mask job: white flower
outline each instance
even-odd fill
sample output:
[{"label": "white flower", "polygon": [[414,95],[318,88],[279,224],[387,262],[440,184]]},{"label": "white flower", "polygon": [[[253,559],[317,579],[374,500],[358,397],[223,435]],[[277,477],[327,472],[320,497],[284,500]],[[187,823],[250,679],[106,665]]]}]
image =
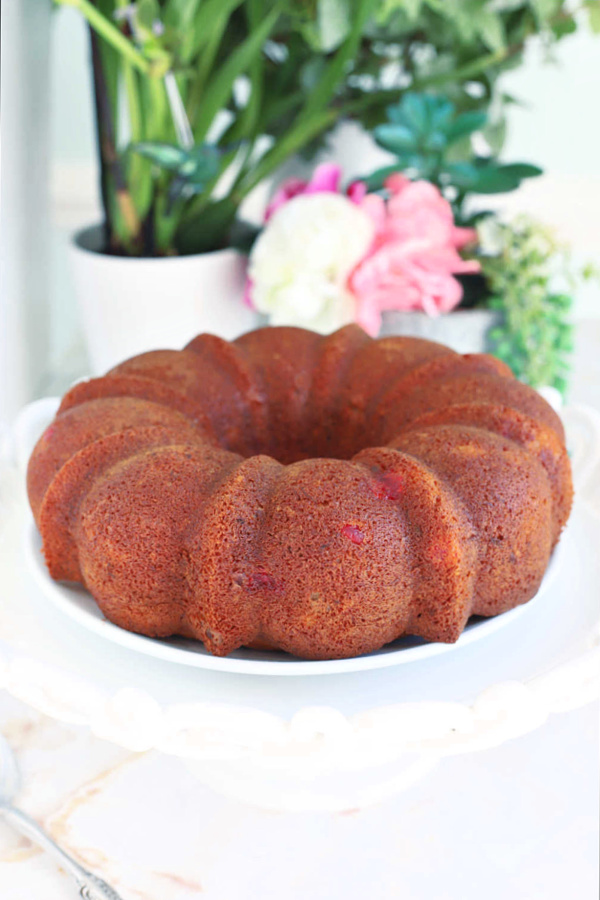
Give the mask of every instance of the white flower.
[{"label": "white flower", "polygon": [[374,225],[366,213],[344,196],[330,192],[294,197],[274,213],[253,247],[249,262],[249,276],[252,286],[252,299],[257,310],[268,315],[271,325],[295,325],[312,329],[321,333],[328,333],[355,319],[355,300],[347,286],[348,276],[369,250],[374,236]]}]

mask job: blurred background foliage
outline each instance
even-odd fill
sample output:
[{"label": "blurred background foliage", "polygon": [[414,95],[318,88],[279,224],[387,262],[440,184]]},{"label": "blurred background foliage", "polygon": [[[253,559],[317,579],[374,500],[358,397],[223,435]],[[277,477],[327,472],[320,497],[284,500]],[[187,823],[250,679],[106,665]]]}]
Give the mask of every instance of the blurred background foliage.
[{"label": "blurred background foliage", "polygon": [[[501,73],[520,64],[528,39],[538,34],[551,55],[553,43],[576,30],[583,7],[593,28],[600,27],[600,0],[590,0],[577,9],[560,0],[225,0],[54,0],[78,9],[90,24],[98,138],[107,252],[135,255],[159,255],[208,251],[227,245],[240,204],[257,184],[273,175],[285,161],[298,154],[313,155],[340,120],[355,120],[385,143],[385,122],[390,126],[389,111],[407,93],[442,94],[452,106],[452,117],[470,114],[477,127],[454,140],[446,162],[471,164],[470,170],[454,171],[454,178],[471,179],[464,191],[482,189],[481,149],[473,149],[474,132],[484,142],[485,156],[496,159],[501,150],[510,106],[519,100],[502,91]],[[496,181],[496,189],[509,189],[536,172],[515,170]]]}]

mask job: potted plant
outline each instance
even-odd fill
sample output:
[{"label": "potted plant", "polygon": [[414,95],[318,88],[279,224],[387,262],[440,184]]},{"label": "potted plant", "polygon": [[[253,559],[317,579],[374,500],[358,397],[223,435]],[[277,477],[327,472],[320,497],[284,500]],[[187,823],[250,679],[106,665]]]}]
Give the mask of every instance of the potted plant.
[{"label": "potted plant", "polygon": [[156,345],[179,346],[193,333],[207,328],[228,337],[251,326],[254,314],[240,302],[245,262],[234,250],[239,209],[249,194],[296,154],[313,152],[338,121],[353,118],[370,128],[385,121],[385,108],[408,88],[443,87],[451,91],[458,111],[474,111],[493,100],[498,112],[493,126],[501,129],[503,100],[497,77],[519,59],[529,35],[541,32],[552,41],[574,29],[573,15],[562,0],[546,6],[534,1],[504,4],[478,0],[466,10],[459,4],[378,0],[272,0],[71,0],[55,0],[78,9],[90,25],[99,159],[104,222],[74,237],[73,252],[76,279],[94,369],[101,369],[124,356]]},{"label": "potted plant", "polygon": [[[425,190],[441,208],[445,199],[447,220],[452,218],[457,227],[455,243],[458,248],[470,243],[473,251],[480,238],[474,228],[478,223],[493,215],[490,211],[478,209],[474,212],[469,202],[474,196],[506,193],[517,189],[523,179],[540,176],[541,168],[527,163],[501,163],[496,155],[500,146],[485,108],[460,113],[448,96],[409,93],[387,111],[387,121],[374,129],[374,140],[393,157],[388,165],[364,179],[368,189],[381,191],[391,176],[400,171],[414,181],[433,185]],[[489,334],[492,328],[500,325],[501,313],[487,303],[492,291],[482,268],[481,260],[477,259],[470,272],[454,268],[453,290],[436,304],[426,307],[418,296],[413,309],[388,307],[383,313],[382,334],[405,333],[447,343],[459,352],[483,352],[491,349]],[[452,316],[437,314],[452,311]]]},{"label": "potted plant", "polygon": [[291,179],[280,185],[265,213],[266,224],[250,250],[246,298],[270,323],[304,326],[325,333],[354,321],[372,335],[405,334],[442,342],[461,352],[493,352],[510,365],[517,376],[536,387],[551,387],[564,393],[572,343],[569,316],[573,283],[566,255],[545,226],[524,218],[506,223],[491,211],[469,212],[468,198],[475,193],[494,193],[515,189],[523,178],[537,176],[541,170],[527,163],[501,164],[494,154],[474,155],[468,139],[487,125],[486,111],[458,113],[449,99],[431,94],[409,93],[388,111],[389,122],[374,129],[376,139],[397,156],[389,166],[343,187],[337,164],[321,164],[308,180]]},{"label": "potted plant", "polygon": [[[486,109],[459,113],[448,97],[410,94],[388,110],[388,121],[374,128],[375,141],[396,157],[393,163],[366,178],[367,189],[379,189],[400,169],[416,181],[422,180],[433,186],[449,202],[456,225],[471,230],[470,256],[479,270],[456,275],[462,292],[446,311],[451,315],[427,316],[427,309],[417,313],[390,311],[384,312],[382,333],[407,333],[447,343],[459,352],[491,352],[507,363],[518,377],[535,387],[551,387],[564,395],[573,343],[570,319],[571,293],[579,278],[589,278],[591,271],[573,272],[566,249],[558,244],[550,228],[525,216],[506,222],[489,210],[474,209],[469,201],[476,195],[504,193],[517,189],[523,179],[541,175],[539,167],[524,163],[501,163],[496,155],[499,148]],[[476,134],[480,139],[478,144],[471,139]]]}]

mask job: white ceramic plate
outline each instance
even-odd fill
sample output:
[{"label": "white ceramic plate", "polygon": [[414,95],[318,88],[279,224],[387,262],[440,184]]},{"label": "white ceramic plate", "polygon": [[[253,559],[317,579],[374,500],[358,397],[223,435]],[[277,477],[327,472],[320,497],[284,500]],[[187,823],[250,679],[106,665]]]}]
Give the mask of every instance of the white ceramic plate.
[{"label": "white ceramic plate", "polygon": [[54,582],[49,576],[41,552],[41,538],[34,524],[30,522],[25,536],[27,560],[31,571],[42,593],[58,610],[107,641],[153,657],[193,667],[253,675],[317,675],[345,673],[394,666],[457,650],[511,624],[526,612],[547,590],[557,571],[560,554],[557,548],[537,595],[529,603],[490,619],[475,618],[470,621],[458,641],[453,644],[432,643],[411,637],[402,638],[371,654],[347,659],[316,661],[299,660],[282,652],[241,649],[225,657],[212,657],[201,643],[184,638],[154,639],[126,631],[106,620],[90,594],[81,586]]},{"label": "white ceramic plate", "polygon": [[[41,554],[41,539],[34,524],[30,521],[25,536],[25,554],[29,568],[43,595],[58,609],[70,618],[107,641],[149,656],[193,667],[240,674],[261,675],[314,675],[335,674],[377,669],[415,661],[460,649],[509,625],[530,609],[547,590],[557,571],[565,540],[564,535],[556,551],[537,595],[525,605],[490,619],[473,619],[455,644],[427,643],[418,638],[402,638],[374,653],[349,659],[321,661],[300,660],[284,653],[241,649],[224,658],[211,656],[201,643],[181,638],[159,640],[128,632],[106,620],[89,593],[80,586],[57,583],[50,579]],[[45,398],[31,404],[22,411],[15,426],[15,455],[23,471],[36,441],[55,414],[59,402],[57,398]],[[593,439],[587,441],[594,449],[600,444],[600,436],[594,431]],[[588,417],[584,417],[584,423],[589,427]]]}]

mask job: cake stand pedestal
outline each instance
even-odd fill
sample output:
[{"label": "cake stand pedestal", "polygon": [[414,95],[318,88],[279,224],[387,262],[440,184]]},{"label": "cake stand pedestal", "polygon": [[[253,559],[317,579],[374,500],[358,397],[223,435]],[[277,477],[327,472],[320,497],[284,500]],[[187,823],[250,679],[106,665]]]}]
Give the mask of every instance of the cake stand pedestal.
[{"label": "cake stand pedestal", "polygon": [[251,676],[200,670],[145,656],[106,642],[49,606],[31,576],[26,561],[24,536],[31,523],[23,486],[23,464],[37,435],[27,429],[32,417],[22,416],[10,440],[5,441],[0,476],[0,686],[22,701],[59,721],[87,726],[92,733],[131,751],[156,750],[182,758],[201,780],[218,791],[262,807],[279,810],[340,810],[368,806],[404,789],[434,770],[444,757],[490,748],[537,728],[551,715],[576,708],[598,696],[600,648],[597,591],[600,575],[600,509],[594,501],[592,486],[600,448],[600,427],[597,415],[584,407],[564,410],[575,476],[577,497],[571,521],[563,538],[557,575],[544,597],[506,627],[454,652],[387,669],[312,677]]}]

